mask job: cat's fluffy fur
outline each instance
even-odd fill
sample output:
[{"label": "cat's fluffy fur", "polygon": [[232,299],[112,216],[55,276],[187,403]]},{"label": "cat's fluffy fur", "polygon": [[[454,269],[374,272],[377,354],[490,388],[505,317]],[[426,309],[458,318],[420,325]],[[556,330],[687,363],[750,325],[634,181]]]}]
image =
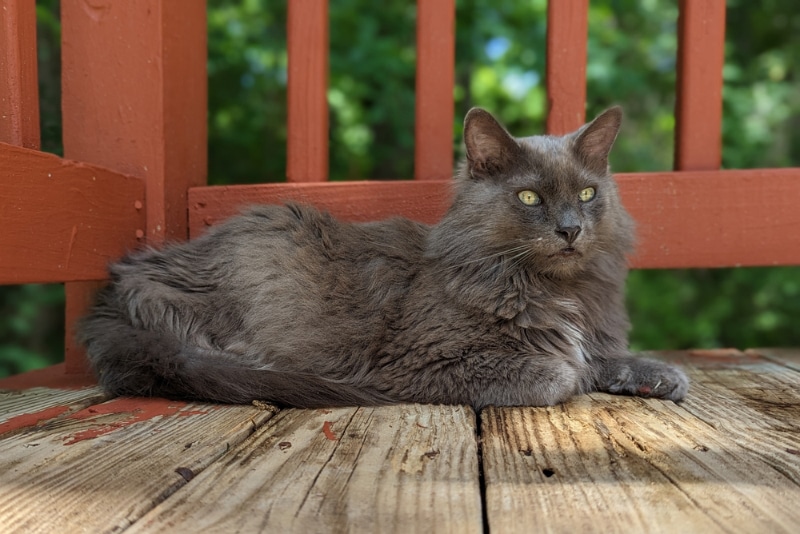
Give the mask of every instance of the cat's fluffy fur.
[{"label": "cat's fluffy fur", "polygon": [[[343,223],[307,205],[258,206],[211,229],[205,236],[183,244],[135,253],[111,266],[111,282],[78,330],[102,386],[114,394],[180,397],[239,403],[259,399],[297,407],[382,404],[400,402],[469,404],[478,408],[488,405],[550,405],[593,390],[682,400],[688,389],[687,377],[675,366],[630,356],[627,346],[628,321],[623,300],[626,258],[633,242],[632,224],[621,203],[606,160],[622,120],[620,108],[612,108],[573,134],[561,137],[541,136],[513,139],[488,112],[474,108],[465,119],[466,162],[456,181],[454,202],[439,224],[431,227],[401,218],[362,224]],[[518,197],[520,191],[533,191],[541,202],[527,206]],[[596,194],[588,202],[579,196],[588,187]]]}]

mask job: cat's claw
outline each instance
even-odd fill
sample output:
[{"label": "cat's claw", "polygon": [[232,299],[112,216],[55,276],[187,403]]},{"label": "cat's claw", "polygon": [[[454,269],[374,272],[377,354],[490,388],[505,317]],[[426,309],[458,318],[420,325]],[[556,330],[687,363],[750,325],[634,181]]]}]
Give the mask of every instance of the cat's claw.
[{"label": "cat's claw", "polygon": [[625,365],[620,367],[614,379],[605,387],[600,389],[615,394],[630,395],[653,398],[661,398],[678,402],[684,399],[688,391],[689,381],[684,372],[678,367],[665,363],[643,359],[632,359]]}]

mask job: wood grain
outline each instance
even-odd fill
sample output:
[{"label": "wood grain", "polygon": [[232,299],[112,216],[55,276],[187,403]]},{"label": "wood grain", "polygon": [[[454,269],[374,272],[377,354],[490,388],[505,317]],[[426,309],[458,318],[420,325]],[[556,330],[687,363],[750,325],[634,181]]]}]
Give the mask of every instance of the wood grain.
[{"label": "wood grain", "polygon": [[134,205],[144,200],[144,188],[140,180],[99,167],[61,159],[52,155],[0,143],[0,168],[4,169],[4,178],[0,184],[0,273],[0,283],[56,282],[105,278],[107,263],[136,245],[136,232],[144,227],[144,215]]},{"label": "wood grain", "polygon": [[[623,202],[636,221],[639,245],[631,261],[633,267],[643,268],[717,267],[800,264],[800,233],[791,230],[800,226],[800,210],[796,209],[800,187],[800,169],[770,169],[616,174]],[[198,235],[208,226],[236,213],[244,206],[256,203],[277,203],[292,199],[317,205],[346,220],[375,220],[398,215],[430,223],[436,222],[446,211],[453,182],[449,181],[339,182],[327,184],[273,184],[195,188],[190,191],[190,227],[192,236]]]},{"label": "wood grain", "polygon": [[273,412],[252,407],[178,403],[156,399],[128,399],[120,398],[75,412],[31,432],[24,432],[0,439],[0,530],[7,532],[90,532],[123,530],[146,512],[251,434],[255,428],[270,418]]},{"label": "wood grain", "polygon": [[0,0],[0,141],[37,150],[40,146],[37,57],[35,0]]},{"label": "wood grain", "polygon": [[453,145],[455,65],[455,0],[422,0],[417,3],[417,52],[415,106],[415,165],[414,178],[418,180],[445,180],[453,175]]},{"label": "wood grain", "polygon": [[[778,472],[798,487],[791,493],[800,499],[800,392],[800,372],[788,370],[785,366],[766,361],[759,363],[726,366],[709,369],[693,369],[691,375],[693,380],[692,395],[683,403],[682,408],[738,445],[746,454],[749,465],[753,466],[753,485],[767,472]],[[760,467],[754,460],[761,461]]]},{"label": "wood grain", "polygon": [[756,355],[779,363],[796,371],[800,371],[800,349],[796,348],[756,348],[754,349],[748,349],[745,353]]},{"label": "wood grain", "polygon": [[291,182],[317,182],[327,180],[329,161],[329,127],[327,94],[328,86],[329,31],[328,0],[292,0],[288,5],[287,28],[288,83],[287,90],[288,107],[287,112],[287,180]]},{"label": "wood grain", "polygon": [[[418,405],[324,410],[259,410],[254,407],[190,404],[154,399],[116,399],[96,405],[102,395],[96,387],[76,392],[36,389],[20,393],[0,392],[0,531],[61,532],[129,529],[133,533],[175,531],[232,532],[354,532],[415,531],[476,532],[484,528],[482,506],[489,529],[502,532],[592,532],[600,526],[604,532],[795,532],[800,519],[800,368],[800,351],[787,349],[721,349],[647,354],[684,365],[693,385],[683,404],[592,393],[552,408],[487,408],[481,415],[479,452],[474,413],[468,408]],[[481,497],[479,462],[486,485]]]},{"label": "wood grain", "polygon": [[211,532],[479,532],[482,526],[474,415],[470,408],[410,405],[389,407],[306,411],[284,410],[225,460],[197,477],[191,484],[162,503],[135,525],[130,533],[163,531],[167,528]]},{"label": "wood grain", "polygon": [[676,87],[675,170],[715,170],[721,166],[722,140],[722,71],[724,63],[726,4],[725,0],[681,0],[679,9],[678,34],[677,83]]},{"label": "wood grain", "polygon": [[[759,449],[746,448],[683,407],[667,402],[592,394],[553,408],[492,408],[482,413],[482,435],[487,511],[490,529],[506,532],[563,532],[590,531],[602,524],[604,532],[793,532],[800,519],[800,513],[795,504],[800,496],[800,481],[796,475],[800,459],[786,452],[781,464],[766,459]],[[718,397],[720,403],[727,402],[735,413],[735,398]]]},{"label": "wood grain", "polygon": [[547,30],[546,87],[549,106],[546,127],[547,134],[562,135],[575,130],[585,122],[586,86],[586,73],[588,38],[588,16],[589,0],[573,0],[568,2],[550,1],[547,5]]},{"label": "wood grain", "polygon": [[72,390],[64,390],[44,388],[35,388],[22,391],[0,391],[0,435],[41,425],[56,418],[60,418],[73,413],[105,399],[106,395],[98,387],[91,387]]}]

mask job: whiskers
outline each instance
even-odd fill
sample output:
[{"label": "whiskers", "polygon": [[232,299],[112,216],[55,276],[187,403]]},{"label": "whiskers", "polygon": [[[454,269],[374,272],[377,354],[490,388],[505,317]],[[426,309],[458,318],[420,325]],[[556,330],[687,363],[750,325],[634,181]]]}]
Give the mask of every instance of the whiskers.
[{"label": "whiskers", "polygon": [[516,269],[526,262],[533,256],[534,252],[532,249],[528,248],[528,249],[523,251],[508,259],[509,264],[509,268],[513,270]]},{"label": "whiskers", "polygon": [[[484,256],[452,265],[442,270],[444,272],[449,272],[463,268],[470,265],[486,262],[490,260],[496,259],[508,256],[505,260],[509,263],[511,267],[517,267],[535,253],[528,242]],[[500,266],[502,262],[494,264],[495,269]]]}]

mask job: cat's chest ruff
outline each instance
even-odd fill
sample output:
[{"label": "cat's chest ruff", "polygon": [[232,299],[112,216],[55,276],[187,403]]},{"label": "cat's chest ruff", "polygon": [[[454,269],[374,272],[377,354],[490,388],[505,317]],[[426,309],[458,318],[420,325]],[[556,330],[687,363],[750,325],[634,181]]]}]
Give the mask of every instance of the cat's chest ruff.
[{"label": "cat's chest ruff", "polygon": [[589,338],[589,326],[585,320],[585,315],[582,304],[579,300],[569,297],[550,298],[545,301],[531,301],[523,312],[513,319],[514,325],[521,330],[521,337],[534,346],[537,351],[558,352],[578,363],[585,363],[592,357],[588,342]]}]

